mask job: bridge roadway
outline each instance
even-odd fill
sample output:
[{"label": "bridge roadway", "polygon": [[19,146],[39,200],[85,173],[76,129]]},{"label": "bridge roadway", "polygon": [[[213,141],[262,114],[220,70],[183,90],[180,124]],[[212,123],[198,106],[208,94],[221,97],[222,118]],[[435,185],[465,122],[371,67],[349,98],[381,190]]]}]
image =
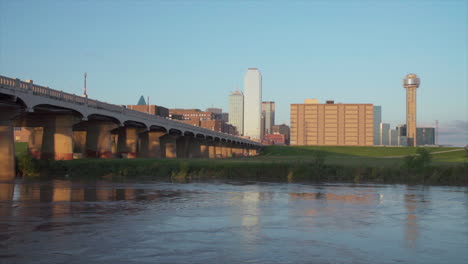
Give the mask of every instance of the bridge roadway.
[{"label": "bridge roadway", "polygon": [[124,106],[115,105],[60,91],[37,85],[30,81],[26,81],[0,76],[0,180],[12,180],[15,174],[14,153],[14,127],[24,127],[29,130],[28,152],[35,158],[44,159],[67,160],[84,157],[109,158],[119,157],[128,158],[144,157],[149,158],[216,158],[236,156],[256,155],[262,145],[255,141],[195,126],[134,110],[128,109]]}]

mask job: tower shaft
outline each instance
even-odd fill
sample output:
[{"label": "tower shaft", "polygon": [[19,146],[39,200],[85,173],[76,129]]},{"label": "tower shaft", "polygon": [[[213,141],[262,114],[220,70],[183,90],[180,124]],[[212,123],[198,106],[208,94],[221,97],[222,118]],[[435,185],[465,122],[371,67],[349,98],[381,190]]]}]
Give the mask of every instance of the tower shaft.
[{"label": "tower shaft", "polygon": [[407,138],[408,146],[416,146],[416,90],[416,86],[412,87],[407,87],[406,90],[406,114],[407,134]]},{"label": "tower shaft", "polygon": [[418,78],[416,74],[411,73],[407,74],[405,79],[403,79],[403,86],[406,90],[406,126],[407,146],[417,146],[416,134],[417,136],[416,113],[416,90],[420,84],[420,78]]}]

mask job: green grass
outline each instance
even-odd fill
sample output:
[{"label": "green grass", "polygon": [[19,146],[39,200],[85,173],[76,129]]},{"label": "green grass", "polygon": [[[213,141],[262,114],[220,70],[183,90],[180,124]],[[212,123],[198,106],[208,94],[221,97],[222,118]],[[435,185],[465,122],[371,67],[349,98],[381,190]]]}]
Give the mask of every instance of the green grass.
[{"label": "green grass", "polygon": [[[262,155],[267,156],[313,156],[316,151],[321,151],[326,152],[328,156],[348,156],[371,157],[382,157],[397,156],[416,155],[416,148],[410,147],[390,147],[370,146],[372,147],[356,146],[266,146],[262,151]],[[450,147],[429,147],[425,148],[431,152],[447,151],[448,150],[460,149],[462,148]]]},{"label": "green grass", "polygon": [[[326,146],[265,146],[260,155],[252,159],[256,160],[278,162],[299,162],[306,163],[312,161],[316,152],[319,151],[324,152],[326,156],[326,164],[331,165],[340,165],[354,167],[372,166],[385,167],[400,167],[403,161],[404,156],[415,155],[417,148],[407,147],[382,147]],[[457,163],[462,164],[467,161],[466,152],[463,148],[449,147],[430,147],[425,148],[432,153],[434,162],[438,165],[449,165],[452,163]],[[435,153],[443,151],[451,151],[456,150],[458,151],[443,153]]]}]

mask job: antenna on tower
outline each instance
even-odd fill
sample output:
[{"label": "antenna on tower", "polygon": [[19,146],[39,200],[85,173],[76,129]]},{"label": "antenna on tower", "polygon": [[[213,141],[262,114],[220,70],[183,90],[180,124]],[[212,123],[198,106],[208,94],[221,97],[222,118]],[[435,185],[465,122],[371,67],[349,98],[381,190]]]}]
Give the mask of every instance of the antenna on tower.
[{"label": "antenna on tower", "polygon": [[85,71],[84,76],[84,91],[83,96],[87,98],[88,97],[87,94],[87,74]]}]

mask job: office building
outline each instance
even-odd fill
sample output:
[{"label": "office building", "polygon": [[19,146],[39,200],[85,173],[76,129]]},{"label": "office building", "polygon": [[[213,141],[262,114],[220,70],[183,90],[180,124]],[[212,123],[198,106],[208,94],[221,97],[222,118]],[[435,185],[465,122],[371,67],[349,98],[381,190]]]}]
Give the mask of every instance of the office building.
[{"label": "office building", "polygon": [[400,146],[407,146],[406,128],[406,124],[402,124],[404,125],[399,125],[396,127],[397,133],[397,145]]},{"label": "office building", "polygon": [[285,144],[289,144],[290,140],[290,128],[288,125],[284,124],[280,125],[276,125],[272,126],[272,133],[275,134],[280,134],[285,135]]},{"label": "office building", "polygon": [[228,123],[236,127],[238,135],[243,135],[244,111],[244,97],[242,93],[242,92],[237,91],[232,93],[231,93],[229,97],[229,110]]},{"label": "office building", "polygon": [[390,124],[386,123],[380,123],[380,145],[388,145],[390,144],[389,140],[389,136]]},{"label": "office building", "polygon": [[418,146],[431,145],[435,145],[435,128],[433,127],[418,127],[417,129],[417,133],[416,137],[417,143]]},{"label": "office building", "polygon": [[264,139],[262,142],[263,144],[268,145],[286,145],[286,139],[284,134],[265,134]]},{"label": "office building", "polygon": [[264,130],[263,134],[272,134],[272,127],[274,126],[275,120],[275,102],[269,101],[265,102],[262,102],[262,111],[264,126]]},{"label": "office building", "polygon": [[243,129],[244,131],[244,136],[251,138],[253,140],[261,141],[262,137],[261,130],[261,119],[262,113],[261,109],[262,105],[262,77],[260,71],[256,68],[249,68],[245,76],[244,81],[244,125]]},{"label": "office building", "polygon": [[373,137],[374,133],[373,126],[373,104],[334,104],[334,101],[329,101],[325,104],[318,104],[316,100],[306,100],[304,104],[291,104],[291,127],[290,132],[291,136],[290,145],[338,145],[361,146],[370,146],[374,144]]},{"label": "office building", "polygon": [[129,110],[130,109],[151,114],[151,115],[155,115],[163,117],[169,117],[169,109],[167,108],[155,105],[128,105],[126,106]]},{"label": "office building", "polygon": [[389,145],[394,146],[398,146],[398,131],[395,129],[390,129],[389,132]]},{"label": "office building", "polygon": [[382,107],[380,106],[374,106],[374,145],[380,145],[381,140],[380,135],[380,124],[382,121]]},{"label": "office building", "polygon": [[420,84],[420,78],[418,78],[416,74],[411,73],[407,74],[405,79],[403,79],[403,86],[406,90],[406,112],[407,140],[408,146],[416,146],[417,140],[416,129],[417,125],[416,118],[416,90]]}]

